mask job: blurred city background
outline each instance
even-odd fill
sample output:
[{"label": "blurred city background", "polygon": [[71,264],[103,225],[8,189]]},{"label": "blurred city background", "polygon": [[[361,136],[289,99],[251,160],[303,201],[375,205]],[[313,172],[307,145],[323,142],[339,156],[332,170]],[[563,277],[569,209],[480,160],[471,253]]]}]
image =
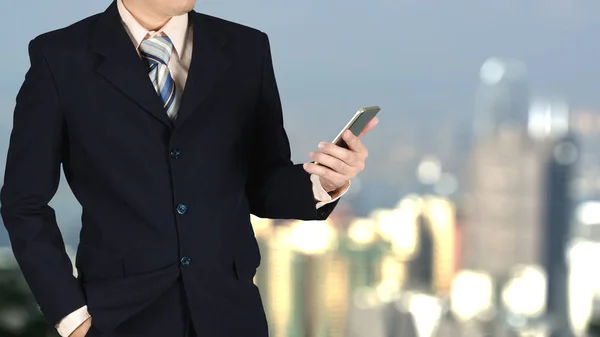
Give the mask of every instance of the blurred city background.
[{"label": "blurred city background", "polygon": [[[272,337],[425,337],[600,336],[600,130],[600,48],[596,37],[600,27],[600,2],[589,0],[460,0],[282,1],[200,0],[196,10],[262,29],[269,35],[295,161],[302,163],[321,140],[329,140],[360,106],[381,105],[380,125],[364,139],[371,152],[367,167],[327,222],[276,221],[254,218],[253,225],[263,258],[255,280],[262,293]],[[0,30],[11,33],[0,50],[0,163],[3,171],[16,93],[28,67],[27,42],[40,33],[67,25],[106,8],[110,1],[32,0],[4,2]],[[14,262],[5,230],[0,225],[0,337],[54,336],[44,323]],[[72,257],[78,244],[81,210],[64,181],[52,203]]]}]

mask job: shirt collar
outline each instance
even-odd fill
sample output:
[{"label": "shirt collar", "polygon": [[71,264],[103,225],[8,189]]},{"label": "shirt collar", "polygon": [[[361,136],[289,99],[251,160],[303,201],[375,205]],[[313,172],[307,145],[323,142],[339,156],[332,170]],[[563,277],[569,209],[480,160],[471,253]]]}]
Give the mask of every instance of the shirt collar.
[{"label": "shirt collar", "polygon": [[181,15],[172,17],[162,28],[157,31],[149,31],[138,23],[138,22],[124,5],[122,0],[118,0],[117,3],[118,10],[124,25],[137,49],[145,38],[155,36],[155,35],[164,34],[170,38],[173,43],[174,48],[178,56],[183,55],[188,27],[188,14]]}]

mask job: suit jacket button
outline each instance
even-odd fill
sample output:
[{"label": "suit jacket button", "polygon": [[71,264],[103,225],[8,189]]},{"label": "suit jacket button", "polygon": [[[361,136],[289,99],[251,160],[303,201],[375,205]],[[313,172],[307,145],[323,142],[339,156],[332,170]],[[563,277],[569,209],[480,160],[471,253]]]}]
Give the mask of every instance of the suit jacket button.
[{"label": "suit jacket button", "polygon": [[174,148],[170,150],[170,156],[174,159],[179,159],[181,155],[181,151],[179,149],[175,148]]},{"label": "suit jacket button", "polygon": [[186,213],[187,211],[187,206],[185,204],[181,203],[179,203],[176,208],[177,213],[181,214],[182,215]]},{"label": "suit jacket button", "polygon": [[190,258],[186,256],[185,256],[183,257],[182,257],[180,262],[182,267],[188,267],[191,263],[191,258]]}]

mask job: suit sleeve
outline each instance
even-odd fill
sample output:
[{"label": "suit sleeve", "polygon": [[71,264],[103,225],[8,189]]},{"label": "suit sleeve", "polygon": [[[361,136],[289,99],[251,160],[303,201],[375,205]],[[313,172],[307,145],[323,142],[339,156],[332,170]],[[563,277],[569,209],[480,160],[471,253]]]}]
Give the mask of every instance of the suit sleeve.
[{"label": "suit sleeve", "polygon": [[274,73],[269,41],[267,35],[263,33],[262,80],[259,100],[255,117],[250,158],[250,175],[247,189],[251,212],[259,217],[277,219],[322,220],[326,219],[335,207],[337,202],[331,203],[317,209],[310,176],[301,165],[294,165],[291,159],[291,153],[289,141],[284,128],[281,102]]},{"label": "suit sleeve", "polygon": [[0,193],[0,212],[8,232],[14,254],[29,286],[47,320],[54,325],[70,313],[86,304],[83,292],[73,273],[72,263],[66,253],[64,242],[56,221],[55,212],[48,204],[55,194],[60,180],[60,169],[65,141],[65,129],[56,86],[47,62],[38,45],[38,40],[33,40],[29,45],[29,53],[31,64],[17,98],[5,172],[4,184]]}]

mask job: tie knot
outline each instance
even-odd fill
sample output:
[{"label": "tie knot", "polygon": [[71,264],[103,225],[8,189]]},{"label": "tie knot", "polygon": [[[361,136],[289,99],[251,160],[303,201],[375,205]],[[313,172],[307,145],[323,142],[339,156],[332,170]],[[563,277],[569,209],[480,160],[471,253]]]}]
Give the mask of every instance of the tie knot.
[{"label": "tie knot", "polygon": [[146,59],[149,63],[151,65],[158,63],[163,63],[161,64],[167,65],[171,57],[173,48],[173,43],[168,37],[164,36],[165,37],[155,37],[146,39],[142,41],[139,48],[141,56]]}]

